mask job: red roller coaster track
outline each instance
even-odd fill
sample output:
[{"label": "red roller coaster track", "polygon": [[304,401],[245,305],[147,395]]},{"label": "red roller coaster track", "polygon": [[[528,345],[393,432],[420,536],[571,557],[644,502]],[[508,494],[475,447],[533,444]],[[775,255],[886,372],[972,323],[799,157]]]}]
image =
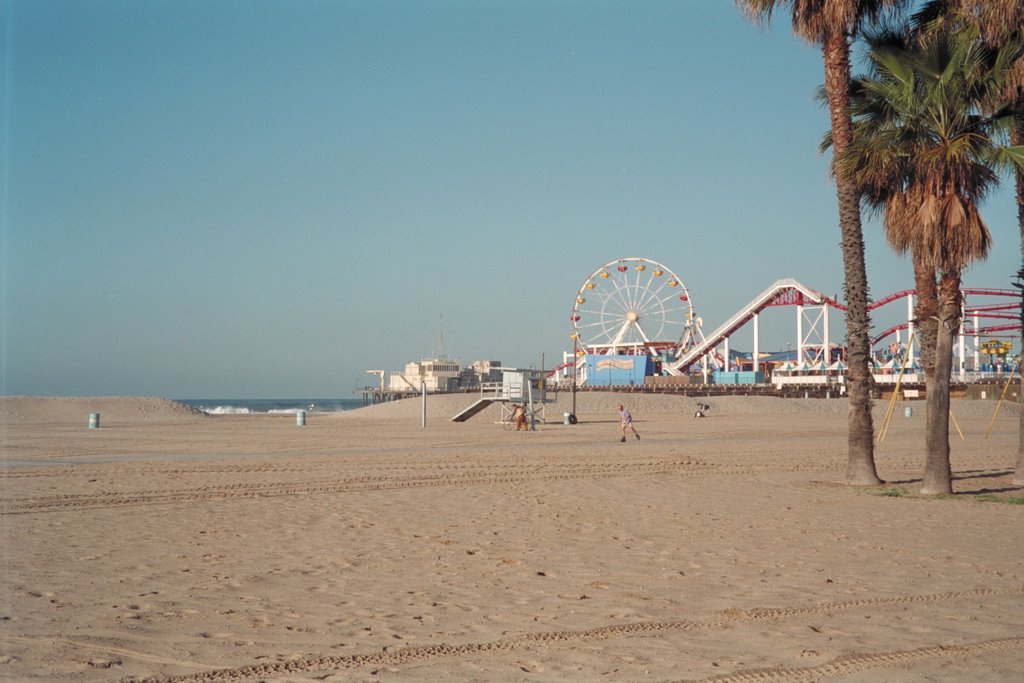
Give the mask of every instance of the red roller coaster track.
[{"label": "red roller coaster track", "polygon": [[[985,288],[963,288],[962,293],[965,303],[968,296],[1007,297],[1017,299],[1017,303],[1001,304],[992,304],[964,307],[965,321],[972,326],[971,335],[981,336],[994,334],[998,332],[1017,331],[1021,329],[1020,302],[1021,290]],[[902,290],[869,304],[869,310],[874,310],[894,301],[916,295],[916,290]],[[871,342],[873,347],[890,335],[910,328],[910,322],[905,322],[890,327],[872,338]],[[1016,321],[1014,323],[980,326],[972,325],[975,317],[982,319],[999,319]]]}]

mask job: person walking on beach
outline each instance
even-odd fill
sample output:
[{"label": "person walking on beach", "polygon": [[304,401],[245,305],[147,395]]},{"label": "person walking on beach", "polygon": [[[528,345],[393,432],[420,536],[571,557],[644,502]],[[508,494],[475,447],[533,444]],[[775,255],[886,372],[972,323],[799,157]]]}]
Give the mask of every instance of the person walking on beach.
[{"label": "person walking on beach", "polygon": [[641,439],[632,422],[632,417],[630,412],[623,405],[619,405],[620,427],[621,425],[622,436],[620,440],[622,442],[626,442],[626,431],[628,427],[631,430],[637,440]]}]

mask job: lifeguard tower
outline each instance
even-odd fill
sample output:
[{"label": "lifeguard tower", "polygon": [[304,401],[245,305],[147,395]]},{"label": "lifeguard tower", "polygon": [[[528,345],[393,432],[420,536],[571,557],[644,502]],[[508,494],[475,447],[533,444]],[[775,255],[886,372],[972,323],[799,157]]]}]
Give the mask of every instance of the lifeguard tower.
[{"label": "lifeguard tower", "polygon": [[502,382],[482,383],[480,396],[478,400],[454,416],[451,421],[464,422],[481,412],[493,403],[501,403],[501,423],[512,421],[512,405],[519,403],[525,405],[531,424],[536,421],[546,422],[545,405],[550,402],[547,397],[546,382],[546,372],[541,370],[501,367]]}]

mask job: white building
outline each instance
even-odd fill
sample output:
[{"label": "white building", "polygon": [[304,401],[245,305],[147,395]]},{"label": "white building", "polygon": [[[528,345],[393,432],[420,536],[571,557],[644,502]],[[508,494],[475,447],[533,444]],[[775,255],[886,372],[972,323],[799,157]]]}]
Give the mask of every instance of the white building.
[{"label": "white building", "polygon": [[404,372],[400,373],[392,373],[389,378],[389,391],[420,391],[424,384],[426,391],[430,393],[452,391],[459,387],[460,367],[458,361],[446,358],[432,358],[406,364]]},{"label": "white building", "polygon": [[462,387],[478,386],[481,384],[499,382],[502,380],[501,361],[495,360],[478,360],[471,363],[463,372]]}]

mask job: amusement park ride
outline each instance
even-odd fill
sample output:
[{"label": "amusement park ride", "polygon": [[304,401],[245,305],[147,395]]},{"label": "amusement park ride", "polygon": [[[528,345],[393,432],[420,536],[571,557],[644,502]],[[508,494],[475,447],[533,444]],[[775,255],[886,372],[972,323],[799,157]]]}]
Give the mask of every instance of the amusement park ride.
[{"label": "amusement park ride", "polygon": [[[704,333],[702,319],[696,315],[690,294],[680,277],[664,265],[646,258],[629,257],[608,262],[591,272],[576,293],[571,316],[573,351],[555,371],[570,372],[574,365],[578,385],[587,384],[588,374],[594,375],[593,384],[601,383],[600,368],[626,368],[631,360],[645,368],[642,374],[684,376],[699,369],[706,378],[708,370],[727,369],[730,337],[749,322],[753,327],[752,369],[757,373],[760,361],[759,315],[768,307],[791,306],[797,307],[797,362],[822,367],[833,362],[833,350],[840,347],[829,338],[829,310],[846,310],[843,304],[790,278],[776,281],[709,334]],[[960,374],[967,370],[967,337],[973,337],[974,368],[979,368],[981,353],[1005,362],[1013,343],[992,340],[982,343],[980,338],[1002,332],[1020,333],[1020,291],[996,289],[964,289],[964,318],[959,341]],[[901,291],[869,304],[870,311],[900,300],[907,301],[907,322],[892,326],[871,339],[873,348],[895,334],[897,352],[902,351],[900,336],[905,330],[908,340],[913,338],[914,290]],[[1008,302],[968,305],[978,298],[1009,298]],[[905,349],[912,360],[914,348]]]},{"label": "amusement park ride", "polygon": [[624,258],[603,265],[592,273],[577,292],[571,318],[574,331],[572,337],[578,352],[599,355],[648,355],[658,358],[682,348],[689,348],[702,339],[700,328],[702,321],[696,317],[687,289],[678,276],[660,263],[641,258]]}]

